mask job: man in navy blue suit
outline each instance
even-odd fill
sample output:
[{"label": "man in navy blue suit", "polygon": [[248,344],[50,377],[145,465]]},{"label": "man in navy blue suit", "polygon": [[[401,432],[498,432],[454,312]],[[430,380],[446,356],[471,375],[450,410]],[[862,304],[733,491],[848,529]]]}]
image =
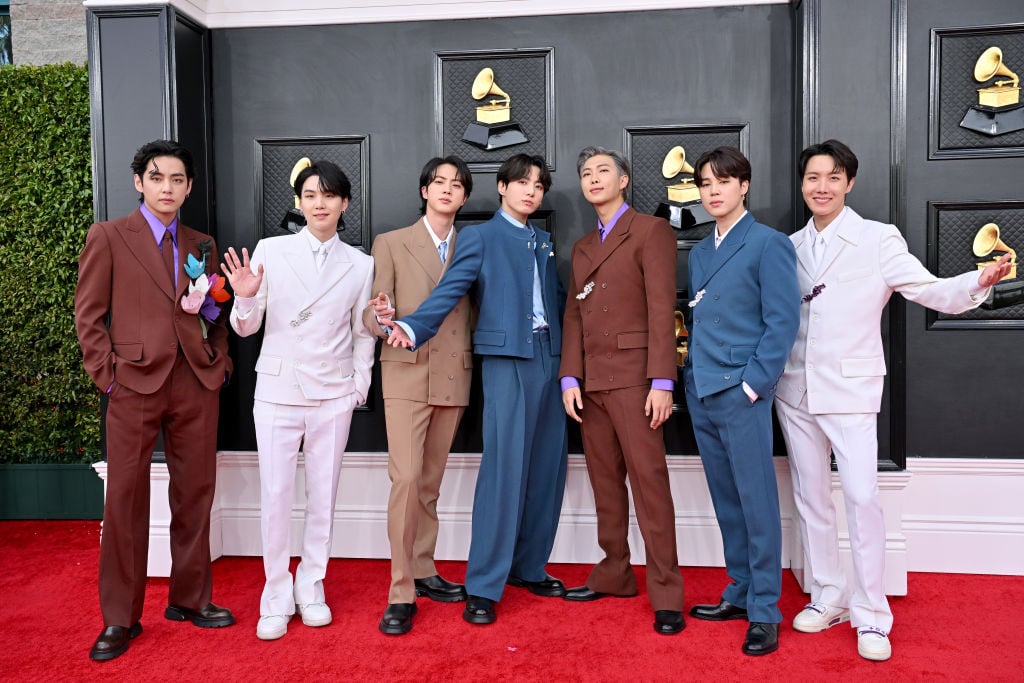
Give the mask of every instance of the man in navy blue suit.
[{"label": "man in navy blue suit", "polygon": [[722,146],[701,156],[695,165],[702,204],[716,220],[716,230],[693,248],[689,257],[689,353],[684,372],[686,400],[722,537],[727,571],[731,580],[717,605],[695,605],[690,612],[693,617],[714,621],[745,618],[750,622],[742,649],[747,655],[763,655],[777,650],[781,613],[777,605],[781,592],[781,526],[773,458],[771,405],[776,386],[798,331],[801,301],[796,278],[796,254],[787,236],[756,221],[743,205],[751,179],[751,165],[738,149]]},{"label": "man in navy blue suit", "polygon": [[565,594],[564,584],[546,573],[545,567],[552,548],[560,514],[567,464],[566,430],[558,375],[564,298],[555,267],[554,252],[550,234],[529,224],[528,217],[537,210],[552,180],[543,157],[517,154],[503,163],[496,176],[501,208],[490,221],[460,230],[459,245],[440,282],[414,313],[398,321],[381,321],[392,329],[388,344],[414,349],[434,336],[448,313],[471,287],[479,312],[473,338],[474,352],[481,356],[484,404],[483,450],[474,499],[471,540],[465,585],[469,597],[462,617],[472,624],[489,624],[496,620],[494,603],[502,597],[505,584],[526,588],[536,595],[559,598]]}]

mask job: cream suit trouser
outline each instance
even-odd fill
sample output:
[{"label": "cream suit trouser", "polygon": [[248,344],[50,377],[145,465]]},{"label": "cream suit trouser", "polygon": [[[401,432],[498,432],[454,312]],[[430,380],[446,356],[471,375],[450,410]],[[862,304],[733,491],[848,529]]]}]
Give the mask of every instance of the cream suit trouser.
[{"label": "cream suit trouser", "polygon": [[[342,462],[357,396],[352,394],[339,398],[322,400],[318,406],[299,406],[278,404],[255,400],[253,410],[258,450],[261,496],[261,532],[266,583],[261,598],[260,615],[294,615],[296,604],[326,602],[323,584],[331,549],[334,505]],[[293,580],[289,571],[290,551],[290,529],[298,455],[301,443],[304,458],[306,503],[300,561]]]},{"label": "cream suit trouser", "polygon": [[[775,401],[781,428],[787,447],[800,532],[811,577],[810,599],[838,607],[849,607],[851,614],[851,627],[876,626],[888,632],[892,628],[893,618],[884,590],[884,564],[886,535],[877,482],[877,417],[876,413],[809,414],[805,395],[799,406],[794,407],[780,400]],[[853,562],[852,592],[839,556],[837,519],[832,499],[830,452],[835,454],[844,501]]]}]

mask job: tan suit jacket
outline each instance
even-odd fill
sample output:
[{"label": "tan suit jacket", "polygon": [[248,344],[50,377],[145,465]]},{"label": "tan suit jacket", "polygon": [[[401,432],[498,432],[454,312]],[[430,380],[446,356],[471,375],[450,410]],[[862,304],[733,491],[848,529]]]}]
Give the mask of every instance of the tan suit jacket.
[{"label": "tan suit jacket", "polygon": [[[472,304],[466,294],[442,323],[436,336],[414,352],[385,345],[380,349],[383,397],[420,401],[431,405],[464,406],[468,404],[472,370],[471,319]],[[371,252],[374,259],[375,275],[372,291],[374,296],[382,291],[389,297],[396,312],[395,319],[402,319],[415,311],[436,286],[444,270],[423,219],[405,228],[381,234],[376,237]],[[377,323],[373,309],[368,306],[363,313],[365,326],[382,338],[388,336]],[[450,263],[457,247],[457,239],[453,235],[447,258]]]}]

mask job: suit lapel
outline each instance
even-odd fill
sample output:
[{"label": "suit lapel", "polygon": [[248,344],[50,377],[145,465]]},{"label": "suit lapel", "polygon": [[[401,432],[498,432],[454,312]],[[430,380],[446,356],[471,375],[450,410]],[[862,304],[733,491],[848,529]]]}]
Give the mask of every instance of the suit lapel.
[{"label": "suit lapel", "polygon": [[[200,238],[190,231],[184,230],[179,220],[178,233],[178,257],[176,299],[180,299],[186,293],[191,280],[184,270],[184,265],[187,261],[188,255],[191,254],[199,258],[198,242]],[[211,271],[216,272],[217,264],[206,263],[206,273]]]},{"label": "suit lapel", "polygon": [[[427,274],[435,285],[440,279],[443,269],[438,252],[426,231],[428,230],[424,222],[421,220],[411,227],[402,241],[403,246],[413,259]],[[448,258],[450,261],[454,248],[454,237],[448,249]]]},{"label": "suit lapel", "polygon": [[813,280],[816,276],[814,260],[812,249],[812,240],[808,239],[808,230],[813,230],[812,224],[813,218],[806,226],[795,235],[793,241],[799,266],[803,269],[808,279]]},{"label": "suit lapel", "polygon": [[602,244],[597,228],[581,238],[577,252],[586,260],[581,263],[581,267],[577,275],[577,287],[582,289],[583,285],[608,257],[629,238],[630,227],[636,212],[630,207],[619,219],[614,225],[614,228]]},{"label": "suit lapel", "polygon": [[130,252],[140,262],[148,276],[159,289],[170,299],[174,299],[174,292],[165,270],[160,251],[147,222],[138,209],[130,215],[127,221],[119,226],[118,230]]},{"label": "suit lapel", "polygon": [[820,276],[827,272],[832,265],[846,248],[857,245],[860,221],[850,219],[857,216],[851,209],[847,208],[840,218],[841,222],[837,225],[834,237],[830,240],[818,274]]},{"label": "suit lapel", "polygon": [[334,245],[321,270],[318,273],[314,263],[312,273],[314,278],[302,308],[307,309],[331,291],[352,267],[347,251],[341,243]]},{"label": "suit lapel", "polygon": [[742,249],[748,231],[754,220],[752,214],[748,213],[728,233],[717,249],[713,247],[714,233],[708,238],[708,244],[713,252],[706,270],[696,281],[698,290],[703,289],[709,280],[737,253]]}]

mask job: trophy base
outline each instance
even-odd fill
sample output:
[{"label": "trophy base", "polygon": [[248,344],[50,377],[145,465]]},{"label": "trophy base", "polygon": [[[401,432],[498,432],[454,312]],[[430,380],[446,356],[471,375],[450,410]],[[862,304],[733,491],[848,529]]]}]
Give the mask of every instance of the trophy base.
[{"label": "trophy base", "polygon": [[306,224],[306,219],[299,208],[290,208],[280,222],[280,228],[291,233],[299,233]]},{"label": "trophy base", "polygon": [[511,122],[492,124],[485,124],[478,122],[472,122],[467,127],[462,140],[488,151],[521,144],[528,141],[519,124]]},{"label": "trophy base", "polygon": [[652,215],[667,219],[670,225],[677,230],[688,230],[709,223],[714,223],[715,219],[703,207],[700,201],[682,204],[675,202],[661,202]]},{"label": "trophy base", "polygon": [[969,108],[959,125],[966,129],[990,136],[996,136],[1024,129],[1024,103],[995,108],[976,105]]}]

